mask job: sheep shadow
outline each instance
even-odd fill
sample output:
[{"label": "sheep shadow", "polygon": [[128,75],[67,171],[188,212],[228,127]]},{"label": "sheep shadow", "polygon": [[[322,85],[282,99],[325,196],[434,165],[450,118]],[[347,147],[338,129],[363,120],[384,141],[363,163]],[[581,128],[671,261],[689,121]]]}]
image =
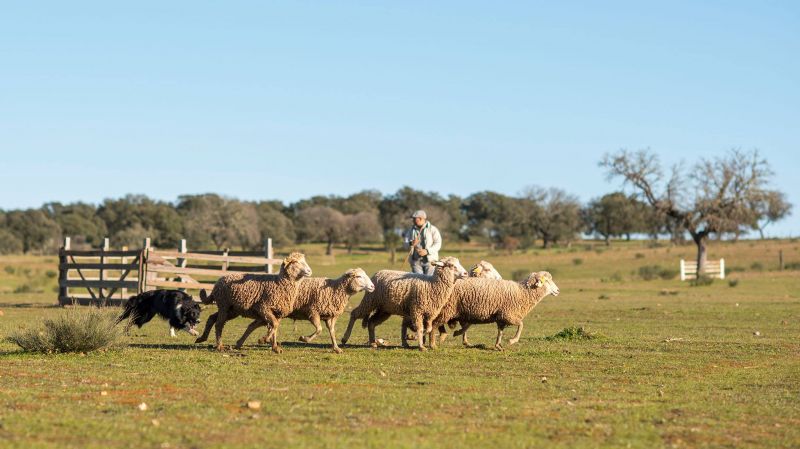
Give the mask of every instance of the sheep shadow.
[{"label": "sheep shadow", "polygon": [[187,351],[192,350],[205,349],[204,345],[195,345],[192,343],[168,343],[164,344],[154,343],[131,343],[126,346],[133,348],[146,349],[157,349],[176,350],[180,350]]}]

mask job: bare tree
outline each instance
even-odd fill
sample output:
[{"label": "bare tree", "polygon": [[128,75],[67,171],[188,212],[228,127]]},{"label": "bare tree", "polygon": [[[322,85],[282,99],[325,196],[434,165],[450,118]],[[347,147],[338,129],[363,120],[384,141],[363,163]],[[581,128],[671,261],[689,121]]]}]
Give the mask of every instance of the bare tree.
[{"label": "bare tree", "polygon": [[761,239],[764,239],[764,228],[770,224],[780,220],[791,214],[792,205],[788,201],[784,192],[772,191],[766,194],[761,200],[752,205],[756,215],[754,218],[753,228],[759,232]]},{"label": "bare tree", "polygon": [[372,242],[381,240],[381,227],[378,218],[378,214],[373,212],[360,212],[355,214],[345,216],[344,232],[348,253],[352,253],[352,249],[364,242]]},{"label": "bare tree", "polygon": [[578,198],[560,189],[554,188],[545,189],[540,187],[532,186],[525,189],[522,196],[530,205],[530,226],[543,240],[543,248],[547,248],[551,245],[565,240],[568,246],[584,224],[581,215],[581,205]]},{"label": "bare tree", "polygon": [[296,229],[300,240],[313,241],[325,241],[327,244],[326,255],[332,255],[333,244],[340,241],[345,229],[345,216],[340,212],[330,207],[324,206],[312,206],[299,210],[296,215],[297,221]]},{"label": "bare tree", "polygon": [[669,178],[665,179],[658,157],[649,150],[641,150],[634,152],[622,150],[612,155],[607,153],[599,164],[606,169],[609,180],[620,175],[626,184],[631,184],[655,210],[671,219],[673,230],[684,230],[690,234],[697,247],[698,273],[704,272],[707,258],[707,245],[710,234],[724,232],[750,225],[757,214],[752,205],[763,202],[766,197],[774,192],[766,189],[768,181],[772,174],[766,160],[761,158],[757,150],[746,152],[736,149],[725,156],[711,160],[702,159],[692,170],[687,171],[682,164],[675,165]]}]

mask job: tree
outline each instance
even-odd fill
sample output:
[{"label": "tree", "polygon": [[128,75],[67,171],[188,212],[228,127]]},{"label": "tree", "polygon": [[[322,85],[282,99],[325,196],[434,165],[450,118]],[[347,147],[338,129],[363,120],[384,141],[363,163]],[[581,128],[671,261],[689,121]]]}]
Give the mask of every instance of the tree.
[{"label": "tree", "polygon": [[464,200],[462,208],[466,221],[466,231],[468,235],[486,239],[493,251],[497,244],[501,244],[509,237],[523,237],[528,231],[528,219],[532,212],[525,209],[531,205],[520,199],[490,191],[485,191],[472,194]]},{"label": "tree", "polygon": [[291,219],[282,212],[283,208],[281,203],[269,202],[259,202],[254,205],[258,216],[258,228],[262,242],[268,238],[272,238],[273,244],[277,246],[286,246],[294,243],[296,236],[294,225]]},{"label": "tree", "polygon": [[[184,236],[184,221],[173,204],[160,201],[155,201],[143,195],[137,195],[129,194],[122,198],[116,199],[107,199],[97,208],[97,214],[105,223],[114,245],[140,245],[141,242],[128,241],[132,235],[141,233],[141,229],[145,230],[144,235],[150,237],[154,246],[159,247],[176,247]],[[129,228],[136,228],[129,233]]]},{"label": "tree", "polygon": [[630,235],[643,227],[641,223],[640,209],[635,198],[629,197],[621,192],[613,192],[591,201],[583,212],[589,232],[602,236],[606,245],[610,245],[610,238],[626,235],[630,240]]},{"label": "tree", "polygon": [[23,244],[21,240],[15,235],[10,231],[4,228],[0,228],[0,254],[14,254],[19,253],[23,251]]},{"label": "tree", "polygon": [[59,247],[61,236],[61,230],[58,224],[53,220],[41,209],[29,209],[25,210],[17,210],[6,213],[6,228],[10,232],[18,239],[22,242],[22,249],[26,254],[33,251],[46,252],[53,252]]},{"label": "tree", "polygon": [[402,245],[402,238],[396,231],[390,230],[386,230],[383,235],[384,248],[390,252],[390,260],[392,264],[396,263],[396,252],[398,248]]},{"label": "tree", "polygon": [[561,241],[566,241],[568,245],[581,230],[583,223],[581,215],[581,205],[578,198],[560,189],[554,188],[545,189],[537,186],[533,186],[526,189],[522,197],[529,202],[529,213],[528,222],[531,227],[543,241],[543,248],[548,248],[551,244],[555,244]]},{"label": "tree", "polygon": [[344,215],[340,212],[332,208],[325,206],[312,206],[301,210],[296,213],[297,223],[296,227],[299,241],[325,241],[327,244],[326,255],[332,255],[332,250],[334,243],[340,241],[344,232],[346,224]]},{"label": "tree", "polygon": [[672,230],[684,230],[690,234],[697,247],[697,261],[698,273],[704,273],[706,264],[708,239],[711,234],[752,226],[752,218],[758,215],[753,206],[762,202],[776,191],[767,190],[767,185],[772,173],[766,160],[761,158],[757,150],[746,152],[734,149],[725,156],[709,160],[704,158],[690,170],[686,170],[682,164],[673,167],[669,179],[665,179],[658,157],[649,150],[633,152],[622,150],[612,155],[607,153],[599,165],[606,168],[609,179],[622,176],[624,183],[632,185],[656,211],[670,218]]},{"label": "tree", "polygon": [[352,249],[364,242],[372,242],[381,240],[381,228],[379,223],[377,214],[373,212],[360,212],[358,213],[345,216],[344,231],[344,239],[348,249],[348,253],[352,253]]},{"label": "tree", "polygon": [[[106,225],[102,218],[98,215],[96,207],[92,205],[80,202],[64,205],[58,202],[52,202],[44,205],[43,209],[48,215],[51,218],[57,222],[61,228],[62,232],[65,236],[71,236],[73,244],[79,245],[83,242],[88,245],[93,246],[100,246],[104,238],[108,236],[108,230]],[[140,241],[133,245],[137,245],[142,242]]]},{"label": "tree", "polygon": [[259,248],[261,243],[261,236],[258,226],[258,216],[256,209],[252,203],[244,203],[234,199],[224,197],[214,194],[205,194],[201,195],[186,195],[179,197],[178,209],[184,218],[187,237],[193,242],[212,243],[217,250],[235,246],[251,249]]},{"label": "tree", "polygon": [[751,205],[755,212],[755,216],[753,222],[753,228],[759,232],[761,239],[764,239],[764,228],[770,224],[780,220],[791,214],[792,205],[787,201],[785,193],[776,191],[769,191],[758,201]]}]

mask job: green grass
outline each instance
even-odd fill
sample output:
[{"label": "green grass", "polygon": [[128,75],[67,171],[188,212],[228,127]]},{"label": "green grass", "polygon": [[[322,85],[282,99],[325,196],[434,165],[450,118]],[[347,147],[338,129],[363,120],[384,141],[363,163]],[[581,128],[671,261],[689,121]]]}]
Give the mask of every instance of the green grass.
[{"label": "green grass", "polygon": [[[494,325],[472,326],[469,339],[484,348],[462,349],[459,339],[448,340],[435,351],[365,348],[366,332],[358,326],[341,356],[328,352],[326,331],[312,344],[298,343],[298,336],[312,331],[309,323],[284,320],[279,333],[285,350],[280,356],[255,343],[260,333],[255,333],[242,351],[215,352],[208,345],[194,346],[188,333],[171,340],[166,323],[158,319],[124,337],[122,349],[85,354],[29,354],[7,341],[0,342],[0,447],[203,447],[469,447],[791,447],[800,445],[800,280],[794,271],[776,271],[779,248],[788,262],[800,259],[796,244],[784,241],[712,244],[710,258],[725,257],[728,264],[746,266],[759,262],[765,271],[737,272],[738,288],[719,281],[702,288],[659,278],[645,282],[635,275],[643,264],[636,254],[645,254],[647,264],[675,268],[680,258],[693,259],[692,246],[648,248],[644,242],[617,243],[599,253],[580,245],[582,264],[564,248],[506,255],[488,253],[481,248],[465,247],[443,252],[461,257],[465,266],[486,258],[508,279],[515,270],[552,269],[562,293],[558,298],[548,297],[527,317],[521,342],[503,352],[493,352]],[[0,266],[14,266],[0,272],[0,337],[60,313],[47,272],[56,268],[52,257],[0,257]],[[387,253],[370,250],[328,257],[317,245],[302,247],[317,275],[335,276],[354,265],[372,272],[389,266]],[[378,328],[378,335],[397,345],[400,320],[395,317]],[[233,344],[249,321],[238,318],[225,327],[224,342]],[[36,282],[45,292],[12,293],[17,286]],[[349,317],[346,312],[336,324],[339,338]],[[249,400],[262,401],[258,411],[245,406]],[[581,338],[580,327],[602,338]],[[203,319],[216,309],[204,309]]]}]

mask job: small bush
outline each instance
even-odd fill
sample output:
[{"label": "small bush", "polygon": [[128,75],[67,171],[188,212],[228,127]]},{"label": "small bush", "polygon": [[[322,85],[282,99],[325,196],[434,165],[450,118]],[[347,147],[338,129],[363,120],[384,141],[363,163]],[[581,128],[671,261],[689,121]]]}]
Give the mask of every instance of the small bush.
[{"label": "small bush", "polygon": [[676,278],[679,274],[679,270],[677,269],[663,268],[664,269],[660,270],[658,274],[660,278],[666,280],[670,280]]},{"label": "small bush", "polygon": [[598,296],[599,301],[600,300],[606,300],[610,299],[610,297],[604,294],[602,294]]},{"label": "small bush", "polygon": [[47,270],[45,273],[46,277],[52,279],[56,277],[57,276],[57,272],[53,270]]},{"label": "small bush", "polygon": [[763,271],[764,269],[764,265],[760,262],[755,262],[751,264],[750,269],[754,271]]},{"label": "small bush", "polygon": [[638,269],[638,275],[643,279],[647,281],[652,280],[657,278],[661,268],[659,265],[654,265],[650,266],[643,266]]},{"label": "small bush", "polygon": [[583,259],[579,258],[575,258],[572,260],[573,264],[577,266],[582,264],[583,263]]},{"label": "small bush", "polygon": [[784,264],[784,269],[789,270],[800,270],[800,262],[790,262]]},{"label": "small bush", "polygon": [[115,326],[118,310],[114,309],[76,308],[63,310],[55,319],[45,319],[39,327],[21,330],[11,334],[7,339],[27,352],[57,353],[78,352],[86,352],[114,347],[118,344],[122,331],[120,327]]},{"label": "small bush", "polygon": [[700,275],[702,276],[698,276],[695,280],[690,281],[690,286],[694,287],[709,286],[713,284],[714,280],[714,278],[708,276]]},{"label": "small bush", "polygon": [[568,327],[563,329],[554,335],[543,338],[548,341],[563,340],[590,340],[594,339],[599,338],[598,334],[590,332],[586,330],[582,327]]},{"label": "small bush", "polygon": [[734,288],[738,286],[739,282],[739,279],[730,279],[728,282],[729,287],[730,287]]},{"label": "small bush", "polygon": [[618,271],[613,273],[613,274],[606,278],[601,278],[601,282],[605,283],[610,282],[619,282],[623,281],[623,276],[621,272]]},{"label": "small bush", "polygon": [[32,293],[36,290],[29,284],[24,284],[17,286],[13,291],[13,293],[18,294]]},{"label": "small bush", "polygon": [[645,254],[641,253],[636,253],[635,256],[636,259],[641,259],[645,258]]},{"label": "small bush", "polygon": [[604,249],[600,248],[596,248],[595,251],[596,254],[600,255],[604,253],[605,251]]},{"label": "small bush", "polygon": [[523,280],[527,279],[531,272],[526,270],[522,269],[520,270],[514,270],[512,273],[512,279],[517,282],[523,281]]},{"label": "small bush", "polygon": [[8,265],[4,267],[4,272],[8,274],[13,275],[15,272],[15,268],[12,266]]},{"label": "small bush", "polygon": [[726,267],[726,272],[728,273],[745,272],[746,270],[744,267],[740,266],[733,266],[729,267]]},{"label": "small bush", "polygon": [[670,290],[664,289],[659,292],[660,297],[661,296],[675,296],[679,294],[680,293],[676,290]]}]

